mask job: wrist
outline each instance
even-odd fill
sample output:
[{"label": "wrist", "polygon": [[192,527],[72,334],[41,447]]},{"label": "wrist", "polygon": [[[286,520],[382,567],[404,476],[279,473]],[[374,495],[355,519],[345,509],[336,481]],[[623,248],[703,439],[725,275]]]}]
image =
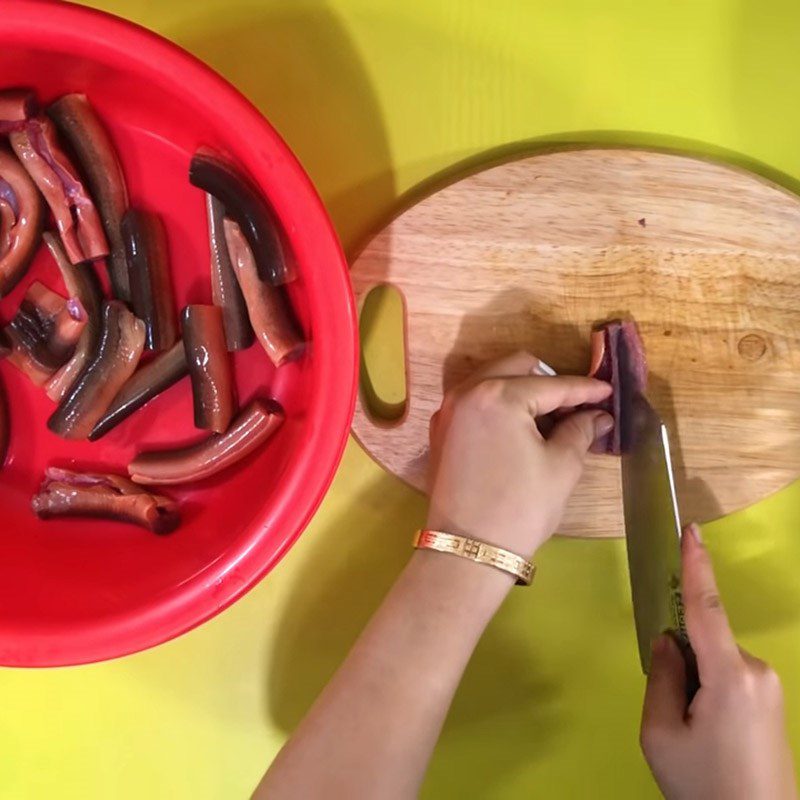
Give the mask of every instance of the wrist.
[{"label": "wrist", "polygon": [[441,608],[458,608],[457,613],[478,621],[489,622],[515,584],[514,576],[488,565],[479,563],[447,553],[430,550],[415,550],[407,568],[425,588],[421,595]]}]

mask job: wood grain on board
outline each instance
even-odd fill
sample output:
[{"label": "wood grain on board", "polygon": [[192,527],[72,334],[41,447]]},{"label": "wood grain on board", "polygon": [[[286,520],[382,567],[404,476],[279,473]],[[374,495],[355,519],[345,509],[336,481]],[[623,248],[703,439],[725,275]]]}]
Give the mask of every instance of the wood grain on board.
[{"label": "wood grain on board", "polygon": [[[440,405],[443,391],[485,361],[524,347],[562,372],[585,373],[589,362],[589,334],[593,323],[619,315],[634,317],[640,328],[651,372],[649,396],[670,429],[682,518],[706,521],[752,503],[792,482],[800,473],[800,198],[752,174],[724,165],[668,153],[618,149],[589,149],[545,153],[496,166],[453,183],[411,207],[374,238],[355,261],[351,272],[359,303],[376,284],[393,283],[405,297],[408,402],[405,415],[394,424],[373,419],[360,398],[353,426],[356,437],[379,464],[413,486],[424,491],[429,418]],[[594,455],[567,510],[559,533],[574,536],[617,536],[623,533],[618,459]]]}]

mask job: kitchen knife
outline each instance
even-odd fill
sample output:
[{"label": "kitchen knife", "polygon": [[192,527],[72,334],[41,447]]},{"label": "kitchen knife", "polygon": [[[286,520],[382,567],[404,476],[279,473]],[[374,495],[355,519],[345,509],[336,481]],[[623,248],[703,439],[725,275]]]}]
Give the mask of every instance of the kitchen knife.
[{"label": "kitchen knife", "polygon": [[627,447],[622,454],[622,482],[625,532],[636,630],[641,664],[644,672],[649,673],[652,642],[665,631],[673,631],[685,645],[686,639],[681,592],[680,524],[670,455],[668,433],[665,425],[645,397],[637,393],[632,396],[627,409],[628,435]]}]

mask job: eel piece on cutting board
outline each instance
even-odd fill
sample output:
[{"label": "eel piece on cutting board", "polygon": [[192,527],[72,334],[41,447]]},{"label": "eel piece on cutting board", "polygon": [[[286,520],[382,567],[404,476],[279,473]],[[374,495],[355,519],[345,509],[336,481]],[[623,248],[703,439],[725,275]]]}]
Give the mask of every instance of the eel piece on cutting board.
[{"label": "eel piece on cutting board", "polygon": [[[615,427],[608,436],[602,449],[609,454],[620,455],[624,449],[626,420],[630,417],[632,396],[636,393],[643,393],[647,384],[647,367],[643,345],[636,326],[633,321],[613,320],[597,326],[592,333],[592,358],[589,372],[590,376],[609,382],[613,389],[612,396],[597,406],[611,413],[615,421]],[[625,355],[620,354],[624,348]]]}]

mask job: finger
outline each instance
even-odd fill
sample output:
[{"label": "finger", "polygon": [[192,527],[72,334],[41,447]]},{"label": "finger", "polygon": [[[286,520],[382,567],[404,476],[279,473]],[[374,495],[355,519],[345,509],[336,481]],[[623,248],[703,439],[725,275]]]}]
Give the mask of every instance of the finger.
[{"label": "finger", "polygon": [[686,692],[686,672],[684,659],[676,643],[670,635],[664,634],[654,642],[643,708],[641,727],[643,745],[646,745],[648,738],[666,731],[676,730],[683,724],[686,710],[687,697]]},{"label": "finger", "polygon": [[685,529],[681,540],[682,562],[682,589],[687,631],[693,649],[697,657],[698,671],[701,684],[706,685],[714,680],[714,676],[720,671],[738,663],[741,658],[723,606],[720,598],[710,557],[700,538],[700,529],[695,523]]},{"label": "finger", "polygon": [[559,421],[555,426],[547,439],[546,448],[552,459],[552,470],[563,473],[567,483],[572,487],[576,484],[581,475],[586,457],[594,442],[601,439],[609,433],[614,425],[613,418],[606,412],[596,410],[573,412]]},{"label": "finger", "polygon": [[524,408],[534,418],[553,412],[560,408],[573,408],[580,405],[600,402],[608,397],[612,390],[608,383],[592,378],[577,376],[558,376],[552,377],[530,376],[508,378],[504,382],[503,393],[507,400]]}]

